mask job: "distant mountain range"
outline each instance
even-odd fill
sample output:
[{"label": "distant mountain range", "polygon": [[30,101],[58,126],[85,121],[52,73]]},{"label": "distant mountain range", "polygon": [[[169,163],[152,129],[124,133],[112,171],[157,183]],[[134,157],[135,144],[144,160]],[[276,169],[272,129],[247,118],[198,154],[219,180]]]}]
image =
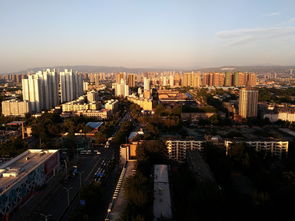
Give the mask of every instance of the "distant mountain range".
[{"label": "distant mountain range", "polygon": [[263,73],[270,72],[274,73],[275,72],[286,73],[290,72],[290,69],[293,69],[293,73],[295,73],[295,66],[280,66],[272,65],[269,65],[265,66],[227,66],[217,67],[203,68],[199,70],[204,71],[212,72],[215,71],[217,72],[228,71],[233,71],[250,72]]},{"label": "distant mountain range", "polygon": [[[66,69],[72,69],[76,71],[83,72],[109,72],[107,73],[116,72],[132,72],[136,73],[145,72],[164,71],[174,71],[174,68],[132,68],[117,66],[95,66],[79,65],[75,65],[73,66],[61,66],[51,67],[45,66],[47,67],[40,67],[32,68],[21,71],[15,72],[16,73],[31,73],[41,70],[49,68],[51,69],[55,68],[59,71]],[[181,71],[184,69],[175,69],[175,71]]]},{"label": "distant mountain range", "polygon": [[293,73],[295,73],[295,66],[276,66],[272,65],[262,66],[227,66],[217,67],[195,68],[166,68],[130,68],[118,66],[96,66],[78,65],[73,66],[68,66],[46,67],[38,67],[16,72],[14,73],[33,73],[40,70],[48,68],[54,68],[60,71],[66,69],[72,69],[81,72],[110,72],[130,72],[136,73],[145,72],[149,72],[172,71],[203,71],[214,72],[235,71],[264,73],[267,72],[284,72],[286,73],[293,69]]}]

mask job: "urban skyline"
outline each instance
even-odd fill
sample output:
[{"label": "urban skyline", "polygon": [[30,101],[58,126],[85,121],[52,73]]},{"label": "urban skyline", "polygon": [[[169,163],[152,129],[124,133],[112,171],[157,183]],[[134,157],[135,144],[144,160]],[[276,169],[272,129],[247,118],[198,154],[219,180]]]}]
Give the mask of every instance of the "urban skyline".
[{"label": "urban skyline", "polygon": [[[0,22],[2,29],[0,45],[0,73],[13,72],[34,67],[69,65],[92,65],[138,67],[194,68],[227,65],[293,65],[294,50],[288,50],[294,48],[295,24],[293,12],[295,7],[295,3],[291,0],[277,1],[234,1],[230,0],[224,1],[165,1],[158,2],[152,1],[130,1],[126,2],[116,1],[73,1],[53,1],[42,3],[35,1],[4,1],[0,3]],[[54,16],[45,16],[53,12]]]},{"label": "urban skyline", "polygon": [[0,1],[0,221],[157,221],[161,220],[174,221],[243,221],[256,220],[283,221],[292,218],[295,201],[295,84],[295,0],[118,0],[54,0],[50,1],[26,0]]}]

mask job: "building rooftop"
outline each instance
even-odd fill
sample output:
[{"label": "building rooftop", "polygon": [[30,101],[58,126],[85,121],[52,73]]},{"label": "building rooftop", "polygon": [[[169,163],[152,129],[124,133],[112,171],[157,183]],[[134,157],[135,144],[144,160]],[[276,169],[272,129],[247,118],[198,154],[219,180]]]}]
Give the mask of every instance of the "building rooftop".
[{"label": "building rooftop", "polygon": [[85,125],[88,126],[94,129],[98,129],[101,125],[102,127],[103,122],[89,122]]},{"label": "building rooftop", "polygon": [[59,150],[50,150],[34,149],[30,149],[12,159],[0,165],[0,194],[2,193],[11,187],[25,176],[28,174],[45,161],[58,151]]},{"label": "building rooftop", "polygon": [[171,201],[170,191],[168,173],[168,166],[166,165],[154,165],[154,198],[153,209],[154,219],[155,221],[162,218],[172,218]]},{"label": "building rooftop", "polygon": [[13,121],[6,124],[7,125],[21,125],[25,122],[23,121]]}]

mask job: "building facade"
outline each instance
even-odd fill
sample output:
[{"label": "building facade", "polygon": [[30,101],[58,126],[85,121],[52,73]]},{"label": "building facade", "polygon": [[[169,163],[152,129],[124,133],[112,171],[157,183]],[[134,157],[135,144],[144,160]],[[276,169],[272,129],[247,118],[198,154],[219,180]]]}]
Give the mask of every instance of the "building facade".
[{"label": "building facade", "polygon": [[239,97],[239,115],[244,118],[255,117],[257,117],[257,113],[258,95],[258,91],[254,89],[246,88],[244,88],[240,90]]},{"label": "building facade", "polygon": [[59,168],[59,150],[53,150],[29,149],[11,160],[4,163],[0,166],[0,212],[0,220],[8,220],[8,216],[12,211],[26,202],[32,195],[38,191],[38,188],[42,187],[48,180],[50,177],[54,176]]},{"label": "building facade", "polygon": [[182,161],[186,160],[187,154],[187,150],[196,150],[203,151],[204,147],[205,141],[189,140],[167,140],[165,143],[168,151],[169,159],[170,159],[178,161]]},{"label": "building facade", "polygon": [[125,80],[121,79],[121,82],[120,83],[116,83],[115,86],[115,95],[119,97],[125,97],[129,96],[129,87],[126,83]]},{"label": "building facade", "polygon": [[[286,156],[287,158],[288,152],[289,143],[290,142],[286,141],[266,140],[264,141],[245,141],[246,144],[254,149],[258,152],[263,151],[266,153],[269,153],[272,157],[276,157],[277,158],[282,159],[283,156]],[[232,144],[236,143],[240,143],[244,141],[235,141],[225,140],[224,143],[226,150],[226,154],[229,154],[229,150],[231,149]]]},{"label": "building facade", "polygon": [[77,98],[82,95],[83,95],[83,80],[82,75],[81,75],[76,72],[71,71],[73,70],[68,70],[66,69],[62,72],[60,72],[60,99],[61,103],[68,102],[73,100]]},{"label": "building facade", "polygon": [[120,101],[116,100],[110,99],[112,100],[108,100],[105,105],[105,109],[109,110],[113,113],[114,113],[118,110],[119,106],[119,102]]},{"label": "building facade", "polygon": [[151,89],[150,85],[151,83],[150,79],[146,77],[144,77],[144,91],[149,90]]},{"label": "building facade", "polygon": [[30,113],[30,106],[28,101],[22,101],[12,100],[2,101],[2,114],[5,116],[19,116],[23,117],[26,115],[24,114]]}]

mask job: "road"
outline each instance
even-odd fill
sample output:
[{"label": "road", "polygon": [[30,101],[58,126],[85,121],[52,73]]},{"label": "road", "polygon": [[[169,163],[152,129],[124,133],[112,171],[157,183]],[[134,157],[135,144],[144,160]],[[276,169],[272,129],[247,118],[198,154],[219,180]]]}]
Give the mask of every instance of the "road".
[{"label": "road", "polygon": [[[103,161],[112,159],[114,156],[118,156],[118,149],[110,147],[109,149],[100,149],[101,155],[79,155],[79,172],[83,172],[82,173],[68,179],[67,182],[62,182],[65,175],[65,171],[62,171],[52,178],[52,179],[45,188],[34,196],[29,201],[10,216],[10,221],[17,221],[21,220],[28,221],[38,221],[45,220],[45,217],[39,214],[49,215],[47,221],[57,221],[68,220],[75,209],[79,204],[79,198],[80,186],[88,183],[92,181],[95,173]],[[119,172],[118,164],[114,170],[110,172],[105,183],[105,187],[101,201],[101,206],[97,212],[92,218],[96,220],[104,220],[107,211],[107,207],[112,195]],[[113,135],[115,135],[123,122],[130,119],[129,113],[126,113],[120,120],[115,128],[115,131]],[[69,207],[68,204],[68,198],[69,200]]]},{"label": "road", "polygon": [[[62,172],[55,177],[50,181],[46,188],[39,193],[35,195],[32,199],[19,209],[11,216],[10,220],[15,221],[23,220],[32,221],[37,221],[44,220],[40,214],[51,215],[47,220],[61,220],[68,206],[68,196],[66,188],[70,188],[69,193],[70,206],[71,206],[73,199],[77,198],[80,188],[80,176],[79,174],[69,179],[66,183],[62,182],[64,173]],[[79,157],[79,171],[84,171],[81,174],[81,185],[85,184],[92,180],[95,172],[97,168],[104,159],[111,159],[112,155],[112,151],[106,149],[101,151],[101,155],[84,155]]]}]

